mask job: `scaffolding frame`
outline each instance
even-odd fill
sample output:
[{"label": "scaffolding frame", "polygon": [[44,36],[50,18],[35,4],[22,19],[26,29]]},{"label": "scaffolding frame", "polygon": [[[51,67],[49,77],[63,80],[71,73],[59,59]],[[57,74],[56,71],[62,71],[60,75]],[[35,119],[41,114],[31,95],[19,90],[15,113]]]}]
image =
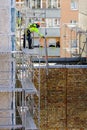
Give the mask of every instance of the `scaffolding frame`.
[{"label": "scaffolding frame", "polygon": [[[21,33],[24,33],[24,29],[26,29],[29,23],[29,19],[33,19],[33,24],[35,21],[35,19],[39,17],[40,18],[45,18],[46,20],[46,9],[45,9],[41,12],[40,13],[40,9],[38,13],[37,9],[32,11],[32,9],[27,7],[28,5],[27,6],[27,1],[25,0],[24,1],[24,8],[22,9],[20,9],[21,16],[24,20],[24,24],[23,27],[21,23],[19,27],[20,28],[18,28],[20,40],[19,41],[20,50],[22,50],[22,43],[21,39],[23,39],[23,35],[22,37],[20,36],[24,34]],[[44,48],[45,54],[44,58],[45,56],[44,60],[45,58],[46,68],[46,72],[48,76],[48,65],[49,67],[48,60],[48,56],[47,43],[46,39],[47,31],[45,27],[45,33]],[[32,34],[33,44],[34,46],[34,34]],[[40,52],[40,48],[38,50],[39,54]],[[39,47],[40,47],[40,43],[39,42]],[[41,16],[42,14],[43,16],[44,17]],[[26,41],[25,41],[26,43],[28,42]],[[29,4],[29,0],[28,1]]]},{"label": "scaffolding frame", "polygon": [[[17,107],[18,109],[19,115],[21,116],[22,122],[25,129],[35,129],[35,130],[40,128],[40,68],[37,69],[37,76],[33,73],[35,73],[34,70],[33,63],[31,61],[32,57],[38,57],[38,54],[36,54],[30,53],[30,55],[26,53],[26,52],[25,50],[21,56],[22,60],[21,58],[21,64],[19,63],[17,67],[18,69],[18,73],[17,75],[19,80],[20,80],[22,87],[22,95],[19,95],[22,97],[20,97],[22,101],[20,101],[22,102],[18,104],[21,104]],[[36,79],[37,81],[37,89],[35,86],[33,81]],[[37,103],[35,103],[35,98],[37,97]],[[35,125],[36,120],[37,118],[37,122]],[[35,117],[35,122],[34,120]],[[34,97],[35,95],[36,97]]]},{"label": "scaffolding frame", "polygon": [[[87,32],[80,28],[79,25],[75,24],[65,23],[63,26],[64,30],[63,41],[65,45],[65,49],[64,47],[65,51],[65,56],[67,52],[69,53],[69,57],[80,57],[78,58],[83,57],[83,53],[84,53],[84,57],[87,57]],[[81,41],[81,37],[82,37],[85,36],[86,41],[84,42]]]},{"label": "scaffolding frame", "polygon": [[[10,112],[12,115],[11,120],[11,124],[5,125],[5,124],[0,125],[0,128],[10,128],[8,129],[14,128],[12,129],[20,128],[24,128],[26,130],[28,129],[37,130],[40,128],[40,67],[40,57],[37,56],[39,55],[37,54],[33,54],[33,52],[25,51],[27,50],[23,50],[18,52],[16,51],[14,51],[10,53],[10,61],[9,61],[12,66],[11,75],[11,88],[4,88],[6,89],[0,88],[1,92],[7,92],[11,94],[12,96],[11,100],[12,100],[11,104],[11,108],[5,109],[1,108],[0,111],[10,111]],[[37,68],[38,76],[38,78],[36,74],[35,73],[34,68],[34,63],[32,63],[32,58],[39,57],[39,66],[35,68]],[[70,66],[68,65],[61,65],[57,66],[52,66],[56,68],[57,67],[61,68],[70,67],[74,67],[78,68],[79,67],[83,68],[86,67],[87,69],[87,66],[77,65]],[[15,112],[17,110],[19,114],[18,115],[17,117],[20,117],[22,122],[18,125],[17,123],[16,125],[15,118],[16,117]],[[15,85],[16,81],[20,81],[21,85],[21,87],[15,88]],[[36,86],[34,85],[33,82],[35,79],[35,77],[38,81],[38,87],[34,87]],[[34,95],[38,98],[38,102],[37,104],[35,103]],[[17,101],[19,100],[19,104],[16,102],[13,101],[16,101],[15,98],[17,99],[18,93],[19,95],[19,97]],[[1,73],[10,73],[7,71],[1,71]],[[15,74],[17,74],[17,78],[16,80]],[[16,66],[17,68],[14,71],[14,69]],[[46,55],[46,61],[47,59],[47,53]],[[34,118],[36,123],[35,125],[34,121]],[[50,69],[50,66],[47,66],[47,68],[49,67]],[[13,106],[15,106],[15,102],[16,103],[16,107]],[[37,120],[36,122],[36,118],[37,116]],[[37,124],[39,125],[36,126],[36,124]],[[44,68],[43,65],[42,68]],[[5,59],[4,61],[6,62]],[[4,117],[7,118],[9,117]],[[5,80],[7,80],[6,78]],[[45,67],[46,69],[46,66]]]},{"label": "scaffolding frame", "polygon": [[[0,78],[0,92],[2,95],[6,93],[8,94],[8,100],[7,105],[10,107],[0,107],[0,111],[2,114],[2,116],[0,116],[0,129],[4,129],[6,128],[11,129],[15,129],[20,128],[20,129],[24,128],[25,130],[30,129],[35,130],[39,130],[40,128],[40,68],[37,69],[37,75],[35,74],[36,68],[35,70],[32,61],[31,63],[31,58],[33,57],[37,57],[40,55],[36,54],[28,54],[22,51],[11,51],[13,52],[9,53],[9,60],[4,59],[4,60],[2,59],[1,63],[8,65],[11,70],[5,70],[0,69],[0,73],[4,75],[4,77]],[[12,116],[8,116],[8,114],[4,114],[3,116],[3,112],[12,114]],[[35,87],[34,82],[35,79],[38,87]],[[6,121],[6,125],[5,123],[5,119],[6,120],[10,121],[10,123]],[[5,53],[3,53],[2,56],[5,55]],[[3,120],[4,118],[4,122],[3,124]],[[17,83],[20,82],[20,84]],[[7,85],[4,84],[6,83]],[[1,65],[0,67],[1,69]],[[7,52],[6,54],[7,55]],[[12,74],[9,74],[10,73]]]}]

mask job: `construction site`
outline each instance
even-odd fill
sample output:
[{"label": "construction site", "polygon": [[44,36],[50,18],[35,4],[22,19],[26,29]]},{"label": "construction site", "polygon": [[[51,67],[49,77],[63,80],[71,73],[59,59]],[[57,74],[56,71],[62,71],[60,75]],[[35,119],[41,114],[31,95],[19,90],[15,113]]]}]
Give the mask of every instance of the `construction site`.
[{"label": "construction site", "polygon": [[[0,3],[0,66],[0,130],[87,130],[87,0],[25,0],[2,0]],[[25,35],[25,48],[24,45],[24,38],[25,30],[33,24],[36,26],[39,22],[39,29],[40,33],[36,32],[31,33],[32,40],[31,49],[29,47],[27,39]]]}]

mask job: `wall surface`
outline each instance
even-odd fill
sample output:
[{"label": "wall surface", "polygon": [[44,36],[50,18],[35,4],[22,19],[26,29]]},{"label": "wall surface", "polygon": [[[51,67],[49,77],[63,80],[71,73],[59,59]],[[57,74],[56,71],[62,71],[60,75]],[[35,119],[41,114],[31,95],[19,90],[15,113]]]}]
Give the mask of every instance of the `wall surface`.
[{"label": "wall surface", "polygon": [[80,130],[86,130],[87,128],[87,107],[86,109],[87,103],[87,69],[66,69],[62,68],[60,69],[49,69],[48,77],[47,75],[46,77],[46,72],[43,68],[41,71],[41,130]]},{"label": "wall surface", "polygon": [[9,4],[10,6],[10,0],[2,0],[4,1],[0,1],[0,52],[10,51],[9,50],[9,49],[11,45],[11,40],[10,42],[11,37],[9,36],[11,24],[10,25],[10,20],[11,14],[10,13],[10,9]]},{"label": "wall surface", "polygon": [[12,103],[12,93],[9,92],[9,90],[13,87],[12,80],[14,75],[12,71],[13,70],[13,65],[14,63],[12,62],[12,58],[10,53],[15,47],[14,43],[15,39],[15,0],[0,0],[0,130],[2,130],[1,126],[7,127],[4,125],[13,125],[11,124],[15,121],[12,121],[12,115],[14,115],[11,109],[14,108],[15,103],[13,106]]},{"label": "wall surface", "polygon": [[[80,26],[82,30],[85,30],[83,31],[86,32],[87,30],[87,0],[79,0],[79,26]],[[83,56],[86,57],[87,55],[87,35],[84,34],[86,33],[83,33],[82,32],[81,39],[81,47],[82,49],[85,43],[84,51],[83,52]]]},{"label": "wall surface", "polygon": [[85,30],[87,30],[87,0],[79,0],[79,23],[81,27]]},{"label": "wall surface", "polygon": [[[78,21],[78,9],[74,10],[71,9],[71,0],[66,0],[68,1],[62,0],[61,1],[61,28],[60,33],[61,37],[60,41],[61,45],[61,52],[60,53],[61,57],[65,57],[65,54],[66,56],[66,57],[70,57],[70,51],[67,51],[65,49],[69,48],[69,41],[68,41],[66,46],[65,47],[64,37],[64,33],[67,32],[70,34],[66,36],[68,37],[66,38],[70,39],[70,35],[71,35],[68,29],[67,31],[64,26],[66,24],[70,23],[71,21],[71,20],[79,22]],[[66,51],[66,55],[65,52]]]}]

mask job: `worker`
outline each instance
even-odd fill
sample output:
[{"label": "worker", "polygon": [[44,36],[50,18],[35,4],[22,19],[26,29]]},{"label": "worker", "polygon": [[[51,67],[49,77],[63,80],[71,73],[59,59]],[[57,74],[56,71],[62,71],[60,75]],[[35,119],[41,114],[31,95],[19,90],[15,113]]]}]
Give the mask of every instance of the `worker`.
[{"label": "worker", "polygon": [[60,48],[60,42],[58,40],[56,43],[56,47]]},{"label": "worker", "polygon": [[40,23],[35,23],[28,25],[28,26],[24,31],[24,35],[23,48],[27,47],[26,46],[26,38],[28,42],[28,48],[31,49],[32,49],[32,38],[31,33],[35,33],[34,32],[38,34],[41,38],[45,38],[44,37],[40,32],[38,28],[40,27]]}]

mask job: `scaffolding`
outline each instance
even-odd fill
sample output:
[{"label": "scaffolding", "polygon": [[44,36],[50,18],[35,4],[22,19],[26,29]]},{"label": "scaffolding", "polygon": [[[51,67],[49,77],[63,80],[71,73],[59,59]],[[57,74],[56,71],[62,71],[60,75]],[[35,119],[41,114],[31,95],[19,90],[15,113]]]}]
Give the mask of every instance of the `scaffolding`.
[{"label": "scaffolding", "polygon": [[69,57],[79,57],[79,58],[83,57],[87,57],[87,32],[82,29],[80,28],[82,27],[80,27],[76,24],[65,23],[63,27],[63,32],[64,30],[63,34],[64,32],[63,36],[63,40],[65,52],[66,54],[65,55]]},{"label": "scaffolding", "polygon": [[[24,3],[23,7],[22,8],[21,7],[19,11],[20,13],[20,18],[22,18],[22,22],[17,29],[17,31],[19,38],[17,41],[18,46],[20,47],[18,47],[21,51],[23,48],[23,37],[24,31],[27,27],[29,23],[32,24],[32,23],[41,22],[40,19],[41,18],[47,19],[46,18],[46,9],[40,10],[36,9],[32,10],[33,9],[28,7],[29,5],[29,1],[27,1],[25,0]],[[48,56],[47,43],[46,39],[47,31],[45,27],[44,37],[45,35],[44,43],[44,47],[45,48],[40,49],[41,44],[40,46],[40,39],[37,34],[34,33],[30,35],[32,35],[32,48],[34,48],[35,41],[34,38],[35,36],[38,40],[38,48],[35,48],[35,52],[38,52],[40,56],[40,58],[44,56],[46,68],[46,72],[48,76]],[[26,49],[27,47],[27,40],[25,41],[26,43]],[[45,22],[45,26],[46,28],[46,24]],[[43,51],[41,50],[43,49]]]},{"label": "scaffolding", "polygon": [[24,50],[25,51],[21,51],[23,52],[18,54],[15,53],[15,55],[17,63],[16,68],[17,66],[17,77],[21,84],[21,89],[22,89],[21,93],[17,94],[17,101],[19,98],[19,102],[18,104],[20,105],[17,105],[17,109],[22,121],[22,126],[27,130],[27,129],[36,130],[40,129],[40,68],[36,70],[34,67],[32,62],[31,61],[32,57],[36,57],[40,58],[38,57],[39,55],[37,54],[28,52]]},{"label": "scaffolding", "polygon": [[[16,52],[18,51],[12,51],[12,53],[7,54],[9,55],[8,59],[10,60],[6,60],[5,55],[5,54],[0,55],[1,60],[0,61],[0,98],[1,96],[0,105],[0,113],[2,113],[0,116],[0,129],[6,129],[4,128],[13,129],[20,129],[24,128],[25,130],[29,129],[34,130],[38,130],[40,126],[40,67],[39,69],[35,69],[31,60],[32,57],[38,57],[38,54],[32,53],[30,54],[22,51]],[[2,64],[6,64],[5,65],[3,69]],[[11,70],[8,70],[8,66],[9,68]],[[1,104],[4,102],[4,105]],[[4,61],[3,59],[4,57]],[[35,84],[34,82],[35,80]]]},{"label": "scaffolding", "polygon": [[[19,99],[23,100],[22,101],[21,103],[20,101],[18,106],[17,104],[17,109],[20,116],[22,120],[22,124],[25,129],[37,129],[36,125],[37,123],[35,125],[34,121],[36,122],[36,120],[33,120],[36,116],[37,114],[37,110],[39,110],[38,113],[39,115],[40,110],[40,104],[36,105],[35,100],[36,102],[36,97],[34,101],[34,96],[35,94],[38,98],[38,93],[36,88],[35,87],[32,83],[31,81],[33,81],[32,75],[34,75],[36,77],[32,71],[32,65],[31,63],[36,61],[34,60],[32,60],[33,58],[38,59],[36,58],[38,57],[34,55],[34,57],[32,55],[32,51],[31,53],[26,49],[24,50],[22,50],[24,55],[20,55],[20,59],[23,58],[21,61],[21,65],[20,63],[17,63],[17,75],[18,79],[23,87],[21,93],[20,92]],[[71,61],[68,61],[68,63],[65,62],[61,64],[59,62],[59,65],[48,66],[47,69],[50,68],[66,68],[66,93],[65,91],[66,97],[66,128],[67,129],[67,98],[67,69],[70,68],[74,69],[75,68],[87,68],[87,65],[77,65],[77,63],[70,65],[69,62]],[[81,46],[76,46],[76,48],[72,48],[72,44],[74,43],[70,42],[72,43],[71,46],[68,46],[71,48],[67,48],[67,46],[65,46],[65,49],[69,51],[67,52],[70,52],[70,57],[77,57],[77,58],[81,56],[81,54],[80,49],[78,52],[78,47],[80,48]],[[73,31],[75,37],[74,37],[77,43],[77,33],[75,28],[74,27],[72,31],[72,28],[69,35],[65,34],[64,37],[65,39],[64,43],[69,43],[68,40],[72,41],[73,39]],[[30,18],[36,18],[35,13],[35,11],[33,14],[33,11],[31,12],[30,13],[29,10],[25,10],[25,12],[26,16],[27,20]],[[41,65],[34,67],[38,69],[42,68],[46,68],[46,66],[44,65]],[[47,101],[46,96],[48,95],[45,95],[45,106],[47,109]],[[28,82],[32,87],[31,89],[27,88]],[[39,64],[40,63],[41,57],[38,60]],[[38,118],[39,124],[40,126],[40,118]],[[47,94],[47,89],[46,87],[45,93]],[[40,96],[38,102],[40,103]],[[30,121],[28,122],[27,123],[27,118]],[[65,38],[68,37],[69,37],[69,39]],[[30,59],[31,59],[31,60],[32,62],[30,62]],[[65,26],[66,28],[68,27],[66,26]],[[66,57],[65,60],[66,62]],[[27,13],[26,12],[27,11],[28,11]],[[39,109],[37,109],[38,107]],[[29,112],[28,110],[29,108]],[[48,123],[47,121],[46,123]],[[71,127],[70,129],[72,129]],[[21,35],[21,32],[20,33]],[[17,56],[16,57],[17,59]],[[40,77],[39,78],[40,80]],[[40,86],[40,83],[39,84]],[[28,117],[27,116],[28,114]],[[32,118],[33,116],[33,119]]]},{"label": "scaffolding", "polygon": [[[40,67],[39,69],[35,69],[33,65],[34,64],[31,59],[34,57],[38,57],[40,60],[39,55],[39,53],[32,53],[34,52],[27,53],[27,51],[22,50],[17,51],[15,47],[15,0],[10,1],[8,0],[4,0],[0,2],[0,15],[2,18],[0,21],[0,29],[1,27],[0,34],[0,81],[0,129],[2,130],[7,129],[11,130],[14,129],[25,129],[25,130],[29,129],[34,130],[38,130],[40,127]],[[7,21],[7,23],[6,24],[3,22]],[[7,26],[2,26],[5,25]]]},{"label": "scaffolding", "polygon": [[8,1],[5,0],[1,1],[0,2],[0,18],[1,16],[0,23],[0,44],[1,42],[0,47],[0,129],[9,129],[13,128],[15,129],[16,127],[20,128],[22,126],[20,125],[17,126],[16,124],[15,106],[15,91],[17,91],[17,89],[15,87],[15,63],[11,55],[11,50],[12,52],[15,48],[14,42],[15,36],[15,26],[14,28],[15,22],[15,4],[14,0],[12,1],[6,0]]},{"label": "scaffolding", "polygon": [[[87,65],[64,65],[60,65],[48,66],[48,60],[46,46],[45,47],[45,51],[46,55],[45,60],[46,65],[45,66],[41,66],[40,63],[40,58],[39,51],[37,54],[37,52],[33,50],[24,49],[14,51],[14,49],[9,47],[11,44],[7,46],[7,50],[3,47],[2,51],[0,51],[0,98],[1,96],[0,105],[0,129],[16,129],[35,130],[39,130],[40,128],[40,68],[46,68],[47,71],[46,71],[48,75],[48,68],[87,68]],[[1,33],[0,32],[0,36],[7,36],[8,39],[12,40],[13,43],[14,41],[14,32],[12,32],[8,31],[10,32],[9,35]],[[33,58],[38,59],[39,63],[38,66],[35,66]],[[21,30],[22,30],[21,26],[19,27],[20,33],[20,45],[21,43]],[[45,40],[45,46],[46,44],[46,38]],[[11,27],[13,25],[12,23]],[[12,7],[13,9],[13,4]]]}]

